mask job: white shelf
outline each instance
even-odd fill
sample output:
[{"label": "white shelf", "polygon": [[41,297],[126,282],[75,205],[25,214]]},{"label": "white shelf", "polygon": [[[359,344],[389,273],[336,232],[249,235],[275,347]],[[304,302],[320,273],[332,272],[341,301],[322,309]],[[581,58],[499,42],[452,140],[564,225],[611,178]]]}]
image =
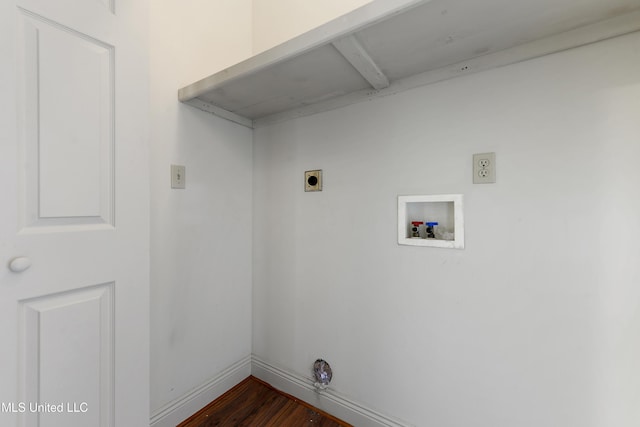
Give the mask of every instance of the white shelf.
[{"label": "white shelf", "polygon": [[639,30],[640,26],[640,3],[636,0],[375,0],[364,6],[284,43],[178,90],[179,100],[203,110],[249,127],[255,127],[336,108],[466,74],[514,63]]},{"label": "white shelf", "polygon": [[[423,246],[458,249],[464,249],[464,232],[463,199],[462,194],[452,194],[448,195],[416,195],[398,196],[398,245]],[[451,235],[451,240],[446,240],[434,238],[425,238],[424,226],[420,228],[420,238],[412,237],[411,225],[412,221],[429,222],[438,222],[438,228],[440,233],[444,232]]]}]

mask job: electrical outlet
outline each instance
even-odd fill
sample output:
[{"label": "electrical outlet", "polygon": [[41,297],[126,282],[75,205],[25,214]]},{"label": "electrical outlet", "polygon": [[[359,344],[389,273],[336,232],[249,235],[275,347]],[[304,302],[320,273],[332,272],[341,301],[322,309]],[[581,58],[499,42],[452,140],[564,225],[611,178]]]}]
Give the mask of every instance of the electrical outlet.
[{"label": "electrical outlet", "polygon": [[310,171],[305,171],[305,192],[322,191],[322,170],[312,170]]},{"label": "electrical outlet", "polygon": [[473,155],[473,183],[475,184],[496,183],[496,168],[495,153],[481,153]]},{"label": "electrical outlet", "polygon": [[171,189],[186,189],[186,167],[181,165],[171,165]]}]

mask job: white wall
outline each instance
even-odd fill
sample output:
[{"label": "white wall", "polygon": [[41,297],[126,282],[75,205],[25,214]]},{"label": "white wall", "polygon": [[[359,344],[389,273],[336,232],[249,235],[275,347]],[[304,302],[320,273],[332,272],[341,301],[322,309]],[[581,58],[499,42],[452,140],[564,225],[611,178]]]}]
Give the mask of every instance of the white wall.
[{"label": "white wall", "polygon": [[[334,390],[417,426],[477,427],[538,426],[634,427],[640,417],[640,334],[640,264],[640,200],[637,196],[640,174],[636,164],[640,156],[640,34],[633,35],[437,84],[382,99],[258,129],[254,137],[254,241],[253,352],[263,360],[305,376],[318,356],[332,363]],[[462,193],[465,198],[466,249],[460,250],[397,246],[396,240],[396,197],[400,194],[435,194]],[[471,185],[471,155],[489,151],[497,152],[497,184]],[[303,192],[303,171],[317,168],[324,170],[324,192]]]},{"label": "white wall", "polygon": [[364,5],[371,2],[371,0],[253,0],[252,8],[253,18],[253,53],[256,54],[277,45]]},{"label": "white wall", "polygon": [[[153,2],[151,9],[151,245],[151,413],[215,377],[227,367],[251,353],[251,216],[252,134],[250,130],[181,104],[177,100],[178,88],[243,59],[251,54],[251,0],[182,1]],[[186,190],[170,190],[170,164],[186,165]]]}]

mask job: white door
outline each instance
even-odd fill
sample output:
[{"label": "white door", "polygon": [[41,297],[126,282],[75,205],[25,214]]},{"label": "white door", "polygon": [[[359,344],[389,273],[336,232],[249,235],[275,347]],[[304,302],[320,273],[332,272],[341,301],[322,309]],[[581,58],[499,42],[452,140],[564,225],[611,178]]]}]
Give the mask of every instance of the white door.
[{"label": "white door", "polygon": [[2,336],[0,347],[0,426],[84,427],[103,426],[136,427],[149,425],[148,374],[148,164],[147,145],[148,89],[147,34],[148,4],[147,0],[1,0],[0,7],[0,321]]}]

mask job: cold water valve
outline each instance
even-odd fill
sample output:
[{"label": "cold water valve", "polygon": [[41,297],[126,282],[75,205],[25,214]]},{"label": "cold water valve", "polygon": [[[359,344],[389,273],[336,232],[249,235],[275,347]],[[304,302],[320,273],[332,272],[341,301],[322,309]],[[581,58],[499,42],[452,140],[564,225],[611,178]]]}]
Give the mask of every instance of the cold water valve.
[{"label": "cold water valve", "polygon": [[435,238],[435,228],[438,224],[438,222],[425,222],[426,234],[426,238]]}]

